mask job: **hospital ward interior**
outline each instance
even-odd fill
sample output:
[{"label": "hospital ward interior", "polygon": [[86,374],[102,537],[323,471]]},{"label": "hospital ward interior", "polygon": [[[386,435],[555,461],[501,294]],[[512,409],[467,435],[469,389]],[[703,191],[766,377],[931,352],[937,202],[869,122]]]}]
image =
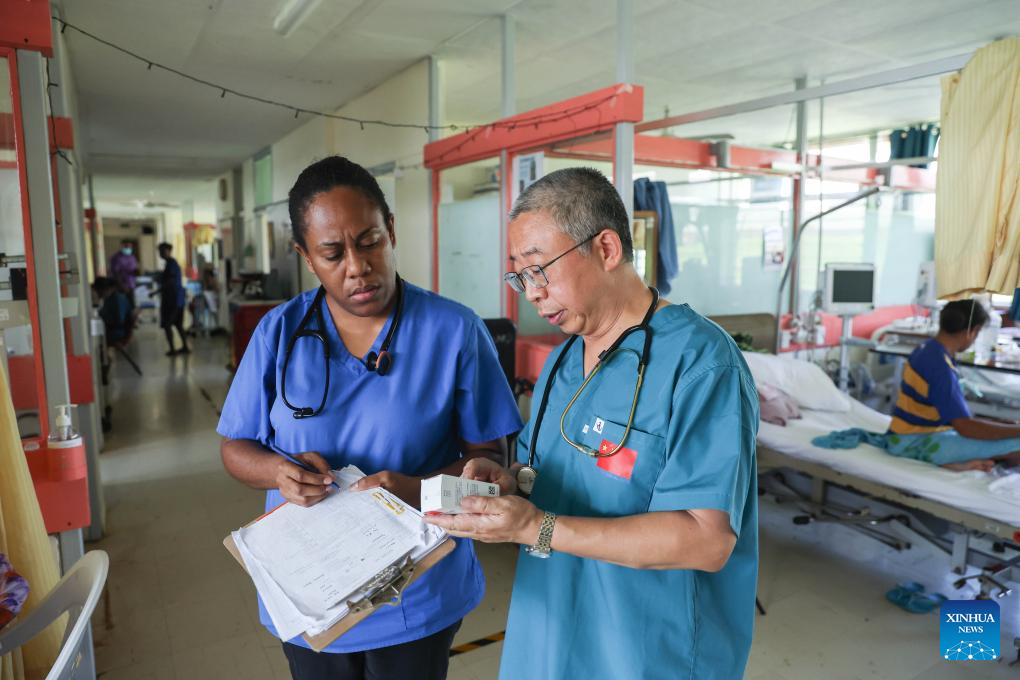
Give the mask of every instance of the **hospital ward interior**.
[{"label": "hospital ward interior", "polygon": [[1020,678],[1020,1],[994,0],[0,0],[0,680],[348,680],[739,680],[927,680]]}]

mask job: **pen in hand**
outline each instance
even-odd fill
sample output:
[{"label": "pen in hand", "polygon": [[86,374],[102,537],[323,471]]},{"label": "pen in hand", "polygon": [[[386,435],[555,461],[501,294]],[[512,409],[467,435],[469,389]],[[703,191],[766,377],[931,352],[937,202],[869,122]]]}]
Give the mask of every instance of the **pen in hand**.
[{"label": "pen in hand", "polygon": [[[316,474],[321,474],[321,472],[313,467],[309,464],[285,452],[274,446],[268,447],[275,453],[281,456],[286,460],[304,470]],[[330,475],[331,481],[330,486],[338,490],[341,489],[333,476]]]}]

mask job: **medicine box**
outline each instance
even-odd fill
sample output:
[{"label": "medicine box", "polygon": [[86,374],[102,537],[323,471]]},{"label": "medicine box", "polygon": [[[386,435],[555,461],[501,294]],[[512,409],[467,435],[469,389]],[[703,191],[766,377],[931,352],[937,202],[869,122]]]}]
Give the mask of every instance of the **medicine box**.
[{"label": "medicine box", "polygon": [[421,481],[421,512],[428,513],[457,514],[462,512],[460,505],[462,498],[469,496],[499,497],[499,486],[495,484],[441,474]]}]

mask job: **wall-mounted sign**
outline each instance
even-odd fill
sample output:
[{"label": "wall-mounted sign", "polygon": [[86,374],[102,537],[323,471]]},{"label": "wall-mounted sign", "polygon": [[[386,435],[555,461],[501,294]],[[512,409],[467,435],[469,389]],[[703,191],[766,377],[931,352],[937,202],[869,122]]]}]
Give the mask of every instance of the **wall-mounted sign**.
[{"label": "wall-mounted sign", "polygon": [[537,153],[521,155],[514,157],[513,170],[513,194],[512,199],[515,201],[526,188],[543,176],[544,155],[541,151]]}]

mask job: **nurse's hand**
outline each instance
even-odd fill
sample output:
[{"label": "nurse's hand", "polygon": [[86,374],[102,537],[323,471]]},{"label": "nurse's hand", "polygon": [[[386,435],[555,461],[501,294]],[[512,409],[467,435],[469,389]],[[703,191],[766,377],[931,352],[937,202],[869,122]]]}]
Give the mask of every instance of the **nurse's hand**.
[{"label": "nurse's hand", "polygon": [[[488,458],[478,457],[469,460],[465,465],[461,477],[474,480],[498,484],[501,495],[514,495],[517,491],[517,484],[514,474],[515,470],[508,470],[496,462]],[[521,467],[518,463],[514,467]]]},{"label": "nurse's hand", "polygon": [[317,474],[303,469],[278,456],[277,461],[276,485],[282,496],[289,502],[305,507],[316,504],[328,495],[334,480],[330,472],[330,465],[318,453],[308,452],[293,456],[312,466],[322,474]]},{"label": "nurse's hand", "polygon": [[420,509],[421,487],[421,478],[413,477],[392,471],[384,471],[364,477],[349,488],[358,491],[374,488],[382,487],[416,509]]},{"label": "nurse's hand", "polygon": [[454,536],[472,539],[488,543],[497,543],[504,542],[534,545],[537,541],[543,514],[533,503],[521,497],[512,495],[493,498],[473,496],[462,499],[461,506],[465,513],[453,515],[427,515],[424,521],[441,527]]}]

